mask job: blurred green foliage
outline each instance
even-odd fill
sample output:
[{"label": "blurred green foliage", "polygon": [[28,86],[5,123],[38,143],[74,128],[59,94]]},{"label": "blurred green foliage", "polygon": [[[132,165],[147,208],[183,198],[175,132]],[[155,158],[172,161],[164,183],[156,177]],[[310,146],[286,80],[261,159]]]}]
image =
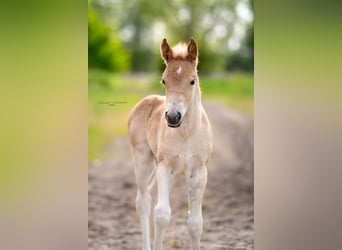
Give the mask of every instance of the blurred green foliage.
[{"label": "blurred green foliage", "polygon": [[88,10],[88,68],[99,68],[114,72],[125,71],[129,69],[129,53],[123,48],[122,43],[119,37],[115,36],[116,33],[112,32],[112,29],[104,25],[97,16],[95,12],[90,8]]},{"label": "blurred green foliage", "polygon": [[247,30],[246,38],[242,41],[243,49],[231,54],[230,56],[227,56],[226,61],[226,65],[225,69],[229,71],[240,70],[250,71],[250,72],[254,71],[254,26],[250,26]]},{"label": "blurred green foliage", "polygon": [[[92,20],[97,14],[96,23],[93,19],[91,26],[95,29],[99,28],[100,32],[92,31],[92,41],[106,40],[110,33],[115,42],[118,51],[114,51],[107,41],[101,50],[93,50],[89,52],[92,64],[88,63],[90,68],[97,64],[97,67],[109,70],[128,70],[134,72],[149,72],[157,70],[162,71],[163,65],[159,52],[159,46],[162,38],[166,37],[172,46],[181,41],[186,42],[193,36],[199,44],[199,71],[203,73],[217,72],[227,70],[253,71],[254,66],[253,49],[254,45],[252,39],[254,39],[253,26],[253,17],[249,13],[253,13],[251,0],[179,0],[175,1],[151,0],[130,0],[120,1],[98,0],[90,0],[89,8]],[[122,63],[126,62],[127,54],[122,52],[122,46],[130,52],[129,69],[127,63],[120,68],[120,58]],[[230,48],[229,42],[234,37],[235,41],[235,49]],[[106,24],[111,30],[103,28],[102,23]],[[96,57],[96,52],[101,52],[99,58]],[[95,39],[98,34],[103,39]],[[114,59],[114,64],[110,59],[110,54]],[[107,65],[116,65],[111,67]]]}]

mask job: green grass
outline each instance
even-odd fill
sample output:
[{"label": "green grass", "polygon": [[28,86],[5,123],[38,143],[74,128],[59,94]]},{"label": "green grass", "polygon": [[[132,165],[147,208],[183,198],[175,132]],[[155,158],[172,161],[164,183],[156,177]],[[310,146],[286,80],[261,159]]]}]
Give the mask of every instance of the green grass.
[{"label": "green grass", "polygon": [[202,94],[203,99],[208,100],[212,100],[220,102],[249,115],[249,116],[253,117],[254,113],[254,92],[253,75],[249,74],[243,74],[239,73],[228,76],[208,76],[200,77],[201,86]]},{"label": "green grass", "polygon": [[[114,138],[127,135],[127,122],[130,111],[139,100],[146,95],[155,94],[163,94],[163,88],[160,83],[160,75],[148,74],[112,74],[100,71],[89,70],[88,81],[88,160],[91,162],[103,156],[104,148]],[[254,90],[253,81],[253,76],[245,74],[232,74],[234,75],[212,76],[200,76],[202,94],[203,100],[212,100],[222,103],[240,111],[248,114],[253,118],[253,94]]]}]

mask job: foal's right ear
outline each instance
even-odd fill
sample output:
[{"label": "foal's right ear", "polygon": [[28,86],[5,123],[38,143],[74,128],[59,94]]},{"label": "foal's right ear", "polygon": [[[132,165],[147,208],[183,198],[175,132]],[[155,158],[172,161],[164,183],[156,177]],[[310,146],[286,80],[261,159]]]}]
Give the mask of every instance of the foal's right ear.
[{"label": "foal's right ear", "polygon": [[162,41],[160,48],[161,55],[163,59],[166,62],[164,63],[168,63],[172,58],[172,49],[168,43],[165,37]]}]

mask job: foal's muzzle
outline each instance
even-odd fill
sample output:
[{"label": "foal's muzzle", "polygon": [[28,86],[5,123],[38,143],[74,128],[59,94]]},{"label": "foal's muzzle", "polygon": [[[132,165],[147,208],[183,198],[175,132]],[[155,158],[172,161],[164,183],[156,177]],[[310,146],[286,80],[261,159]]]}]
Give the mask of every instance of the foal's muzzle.
[{"label": "foal's muzzle", "polygon": [[167,121],[169,127],[171,127],[176,128],[180,126],[182,122],[182,116],[180,112],[167,112],[169,111],[165,112],[165,118]]}]

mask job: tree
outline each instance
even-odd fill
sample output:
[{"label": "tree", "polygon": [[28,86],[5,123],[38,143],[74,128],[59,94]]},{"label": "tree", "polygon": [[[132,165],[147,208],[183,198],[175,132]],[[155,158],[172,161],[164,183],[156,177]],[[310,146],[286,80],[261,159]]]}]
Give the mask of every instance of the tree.
[{"label": "tree", "polygon": [[108,27],[104,26],[89,6],[88,11],[88,68],[99,68],[104,69],[110,71],[126,71],[129,67],[129,56],[128,52],[124,50],[121,42],[117,37],[113,36],[112,30]]}]

